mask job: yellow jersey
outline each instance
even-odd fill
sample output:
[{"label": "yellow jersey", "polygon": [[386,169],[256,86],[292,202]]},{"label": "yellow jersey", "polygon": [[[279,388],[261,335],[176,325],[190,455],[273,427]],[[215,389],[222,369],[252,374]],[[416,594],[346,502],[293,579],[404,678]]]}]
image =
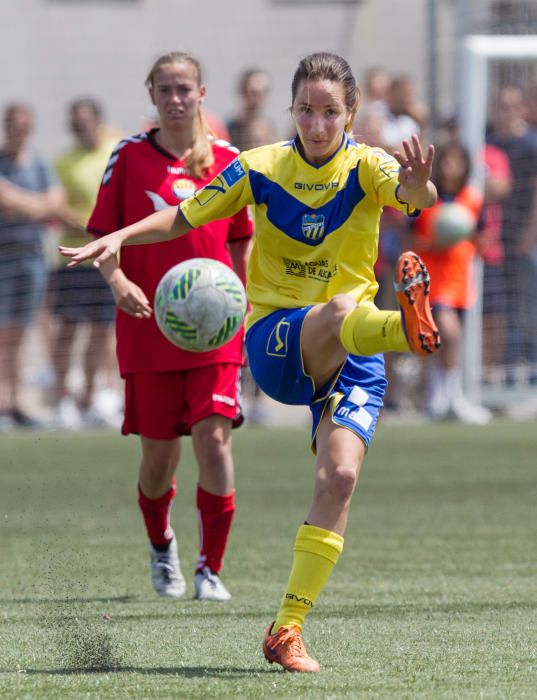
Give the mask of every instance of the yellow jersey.
[{"label": "yellow jersey", "polygon": [[254,216],[255,239],[248,269],[247,295],[252,307],[248,326],[276,309],[302,307],[329,301],[337,293],[349,294],[360,305],[373,305],[378,286],[373,269],[378,253],[379,220],[384,206],[394,207],[412,216],[418,213],[397,197],[399,164],[383,150],[356,143],[345,134],[340,147],[327,161],[318,166],[309,163],[300,153],[296,139],[243,152],[210,183],[179,205],[188,224],[196,228],[212,220],[231,216],[246,205],[251,205]]},{"label": "yellow jersey", "polygon": [[[111,153],[117,144],[117,138],[112,135],[103,138],[97,149],[90,149],[74,146],[58,158],[55,164],[62,185],[66,193],[69,206],[80,218],[81,225],[86,225],[93,210],[103,175]],[[88,241],[88,234],[73,229],[65,228],[62,234],[59,244],[72,247],[85,245]],[[58,260],[62,265],[66,264],[66,259],[59,256]]]}]

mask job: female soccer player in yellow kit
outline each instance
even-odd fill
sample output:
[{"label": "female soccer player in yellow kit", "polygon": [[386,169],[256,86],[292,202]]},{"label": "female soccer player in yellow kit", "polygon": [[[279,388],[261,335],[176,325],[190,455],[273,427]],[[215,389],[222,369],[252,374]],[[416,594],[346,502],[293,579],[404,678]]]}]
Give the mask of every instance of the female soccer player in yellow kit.
[{"label": "female soccer player in yellow kit", "polygon": [[[393,159],[383,151],[353,142],[349,136],[358,104],[358,91],[350,68],[343,58],[329,53],[315,53],[301,60],[292,82],[292,112],[297,132],[296,139],[243,152],[209,184],[175,209],[162,211],[78,249],[62,248],[62,254],[72,257],[69,266],[93,257],[97,266],[116,255],[121,246],[173,239],[212,220],[232,215],[248,203],[254,207],[256,238],[248,269],[248,296],[252,307],[246,340],[252,376],[264,391],[283,403],[310,405],[313,418],[312,440],[316,451],[316,474],[313,499],[304,524],[298,530],[291,573],[277,616],[264,635],[263,651],[267,659],[293,671],[317,672],[320,664],[307,654],[300,632],[305,618],[315,603],[341,552],[350,503],[357,478],[377,421],[386,384],[382,351],[409,351],[425,355],[439,348],[439,336],[428,305],[429,275],[417,254],[403,253],[397,265],[395,286],[401,312],[376,310],[374,299],[378,286],[372,270],[377,256],[379,219],[384,206],[396,207],[411,216],[436,203],[436,191],[429,179],[435,149],[430,145],[425,157],[416,136]],[[132,312],[150,313],[146,299],[132,295]]]}]

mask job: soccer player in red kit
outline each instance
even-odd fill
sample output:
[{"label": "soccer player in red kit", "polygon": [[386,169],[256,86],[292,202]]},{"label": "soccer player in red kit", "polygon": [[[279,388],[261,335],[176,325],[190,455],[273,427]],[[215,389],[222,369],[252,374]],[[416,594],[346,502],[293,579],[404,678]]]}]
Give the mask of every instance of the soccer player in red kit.
[{"label": "soccer player in red kit", "polygon": [[[234,512],[234,468],[231,449],[231,430],[243,421],[239,399],[239,381],[243,342],[242,333],[221,348],[204,353],[193,353],[176,348],[161,334],[150,312],[157,284],[166,271],[175,264],[193,257],[210,257],[230,265],[244,282],[252,228],[245,208],[231,218],[216,221],[180,239],[157,245],[130,247],[100,269],[110,286],[117,304],[117,351],[120,371],[125,380],[125,413],[122,434],[139,433],[142,451],[138,488],[138,499],[149,539],[153,587],[161,596],[180,597],[185,593],[185,582],[181,571],[176,537],[170,525],[170,508],[176,492],[175,472],[180,458],[180,436],[190,435],[199,468],[197,495],[200,535],[200,555],[194,576],[195,594],[199,600],[228,600],[230,596],[219,575]],[[213,139],[200,114],[205,92],[199,62],[188,54],[174,52],[157,58],[145,82],[159,115],[159,127],[121,141],[111,155],[87,229],[95,236],[107,234],[161,209],[177,205],[207,183],[235,158],[237,151],[225,142]]]}]

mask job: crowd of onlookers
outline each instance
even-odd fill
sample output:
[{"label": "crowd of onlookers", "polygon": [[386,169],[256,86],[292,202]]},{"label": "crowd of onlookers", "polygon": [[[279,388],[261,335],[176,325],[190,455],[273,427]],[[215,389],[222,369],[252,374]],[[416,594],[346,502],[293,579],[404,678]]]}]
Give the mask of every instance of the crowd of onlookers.
[{"label": "crowd of onlookers", "polygon": [[[89,264],[70,270],[57,251],[58,244],[73,246],[82,244],[87,238],[86,226],[111,152],[122,137],[121,131],[106,123],[100,101],[91,97],[75,99],[67,108],[67,120],[73,144],[50,163],[38,153],[31,142],[36,120],[33,107],[22,103],[13,103],[4,107],[2,115],[3,136],[0,146],[0,432],[16,428],[56,427],[68,429],[117,425],[121,422],[122,389],[115,358],[115,304],[111,292],[97,270]],[[227,123],[208,111],[204,116],[214,135],[245,149],[272,142],[278,138],[274,125],[264,112],[270,89],[270,76],[262,69],[250,69],[239,77],[237,88],[240,104]],[[139,126],[141,131],[158,127],[157,121],[150,117]],[[259,393],[251,381],[253,417]],[[38,401],[28,401],[28,383],[34,388],[31,396]],[[33,372],[25,371],[30,363]]]},{"label": "crowd of onlookers", "polygon": [[[56,251],[59,242],[75,246],[87,236],[85,229],[108,158],[122,134],[106,123],[99,100],[86,98],[74,100],[67,109],[72,145],[49,164],[31,145],[35,114],[29,105],[16,103],[4,107],[2,115],[3,137],[0,147],[0,430],[48,425],[69,429],[119,424],[121,408],[121,388],[115,363],[114,342],[115,303],[108,288],[92,265],[69,271]],[[434,217],[413,220],[386,209],[381,222],[380,252],[376,270],[379,283],[378,306],[393,308],[392,267],[402,249],[415,247],[433,270],[433,303],[445,346],[424,371],[415,358],[386,358],[391,387],[386,400],[388,408],[425,411],[432,419],[454,418],[473,423],[486,423],[491,415],[484,407],[473,405],[463,393],[462,352],[465,313],[475,302],[475,291],[470,282],[475,254],[483,260],[483,381],[537,385],[537,94],[537,85],[526,91],[515,85],[502,85],[493,99],[482,165],[485,170],[485,196],[470,191],[470,159],[461,143],[455,117],[446,118],[434,138],[438,150],[433,177],[442,202],[476,203],[473,236],[449,248],[434,245]],[[414,79],[393,76],[380,67],[367,71],[362,86],[362,102],[354,128],[355,140],[393,152],[415,133],[430,141],[427,108],[418,95]],[[266,112],[270,91],[270,74],[258,68],[240,74],[237,84],[238,110],[226,120],[209,113],[204,115],[214,134],[243,150],[293,136],[280,133]],[[263,422],[263,398],[250,379],[248,386],[250,420]],[[30,381],[37,388],[39,409],[28,405],[26,389]],[[35,370],[31,377],[23,369],[29,355]],[[28,332],[38,338],[28,350]],[[158,126],[150,120],[141,129]],[[458,279],[458,291],[453,290],[453,279]]]},{"label": "crowd of onlookers", "polygon": [[[34,115],[30,106],[18,103],[9,105],[3,112],[4,138],[0,155],[0,431],[16,427],[39,427],[43,422],[22,406],[23,363],[28,331],[39,327],[39,342],[33,344],[31,352],[41,360],[37,367],[48,370],[47,399],[53,415],[48,423],[67,428],[105,425],[112,415],[99,415],[94,404],[97,373],[107,371],[112,378],[116,374],[113,346],[114,301],[108,288],[96,270],[90,267],[78,269],[74,276],[56,251],[57,243],[68,240],[73,246],[87,238],[85,226],[92,209],[105,166],[119,135],[104,124],[100,104],[91,98],[75,100],[68,108],[69,125],[73,138],[73,145],[52,164],[45,161],[32,146]],[[79,363],[81,381],[75,396],[67,380],[78,330],[84,326],[83,346]]]},{"label": "crowd of onlookers", "polygon": [[[403,248],[413,248],[423,257],[431,273],[431,299],[443,341],[443,348],[433,360],[425,363],[413,377],[422,377],[417,398],[410,400],[403,381],[399,383],[395,364],[403,367],[402,375],[408,374],[408,361],[387,357],[392,381],[387,403],[405,409],[412,403],[433,419],[453,418],[472,423],[487,423],[491,413],[482,406],[473,405],[463,391],[463,351],[466,314],[479,298],[474,265],[476,258],[482,263],[482,312],[483,382],[508,387],[537,387],[537,86],[525,90],[516,84],[504,84],[497,89],[491,99],[485,144],[479,165],[484,169],[484,193],[472,192],[470,156],[462,143],[455,116],[444,119],[434,138],[437,151],[433,168],[433,179],[439,192],[440,206],[413,221],[386,210],[381,223],[380,252],[377,273],[381,286],[378,303],[390,308],[394,304],[391,288],[392,265]],[[426,107],[417,97],[414,82],[406,78],[391,78],[383,69],[371,69],[366,76],[363,108],[359,113],[355,131],[357,139],[393,152],[413,133],[421,134],[425,142],[429,139]],[[450,247],[435,244],[435,218],[443,203],[461,203],[470,212],[474,206],[475,227],[470,238]]]}]

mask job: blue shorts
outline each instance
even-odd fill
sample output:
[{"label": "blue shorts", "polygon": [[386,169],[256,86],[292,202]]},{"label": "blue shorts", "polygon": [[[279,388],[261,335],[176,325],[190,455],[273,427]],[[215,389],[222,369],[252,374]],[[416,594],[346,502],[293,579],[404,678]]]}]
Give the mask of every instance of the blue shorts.
[{"label": "blue shorts", "polygon": [[112,324],[116,316],[116,304],[110,288],[101,275],[94,267],[82,267],[71,268],[63,267],[52,271],[49,288],[53,300],[52,313],[67,322],[90,322],[106,324]]},{"label": "blue shorts", "polygon": [[48,272],[46,261],[41,255],[29,256],[21,255],[0,257],[0,326],[6,326],[13,325],[28,326],[34,321],[37,314],[44,304],[47,284]]},{"label": "blue shorts", "polygon": [[304,370],[301,347],[301,332],[303,321],[311,307],[277,310],[256,322],[247,332],[246,345],[251,373],[256,383],[267,395],[280,402],[293,405],[309,405],[312,415],[312,440],[314,441],[318,426],[326,409],[330,410],[333,422],[352,431],[368,446],[374,433],[387,385],[383,355],[368,356],[349,355],[337,374],[324,386],[316,389],[313,380]]}]

